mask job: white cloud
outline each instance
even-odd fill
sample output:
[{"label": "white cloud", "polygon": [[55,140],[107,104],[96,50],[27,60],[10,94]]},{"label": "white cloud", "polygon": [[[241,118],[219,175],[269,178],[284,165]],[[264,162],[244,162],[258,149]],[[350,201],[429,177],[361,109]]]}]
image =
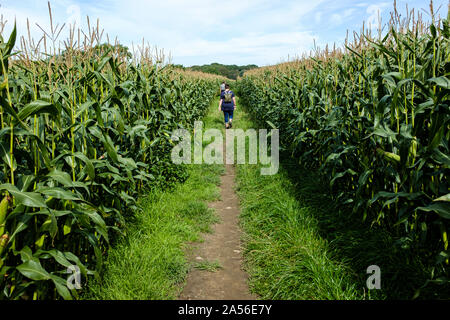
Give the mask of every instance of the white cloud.
[{"label": "white cloud", "polygon": [[[356,1],[308,0],[227,0],[227,2],[216,0],[85,0],[51,0],[55,22],[82,25],[86,31],[86,14],[91,17],[91,25],[96,24],[96,19],[100,18],[100,25],[110,36],[111,42],[117,36],[121,43],[130,47],[132,43],[141,44],[143,38],[150,43],[171,52],[175,62],[187,65],[217,61],[224,63],[236,64],[244,62],[260,64],[275,63],[288,56],[299,55],[312,49],[314,37],[320,46],[324,46],[324,41],[332,42],[345,37],[347,29],[358,31],[364,19],[374,26],[378,26],[378,12],[385,14],[392,4],[386,0],[374,2],[364,0]],[[32,38],[39,39],[43,33],[35,26],[36,22],[48,31],[49,27],[47,0],[3,0],[0,11],[10,22],[5,34],[11,30],[11,22],[16,16],[20,35],[26,35],[26,17],[30,18]],[[65,39],[68,34],[68,27],[60,36]]]},{"label": "white cloud", "polygon": [[317,24],[321,22],[322,16],[322,12],[318,11],[320,12],[316,12],[314,16],[315,22]]},{"label": "white cloud", "polygon": [[367,19],[367,25],[373,30],[377,29],[379,24],[379,17],[381,17],[381,15],[384,9],[390,7],[390,3],[386,2],[382,2],[384,3],[373,4],[369,5],[366,10],[367,14],[369,14],[369,16]]},{"label": "white cloud", "polygon": [[353,8],[348,8],[340,13],[336,13],[332,14],[331,18],[331,22],[334,24],[339,25],[343,23],[348,18],[357,10]]},{"label": "white cloud", "polygon": [[226,57],[235,57],[241,63],[257,63],[263,65],[273,63],[281,58],[287,57],[288,55],[293,56],[308,49],[313,42],[314,36],[307,32],[281,32],[283,33],[263,34],[253,34],[234,37],[226,41],[208,41],[201,39],[195,39],[191,41],[191,45],[187,47],[182,44],[173,48],[173,52],[177,53],[176,57],[180,58],[189,57],[200,57],[208,59],[208,57],[219,57],[223,55]]},{"label": "white cloud", "polygon": [[81,8],[77,5],[71,5],[67,7],[66,12],[69,16],[66,21],[67,24],[69,25],[73,25],[80,26],[81,24]]},{"label": "white cloud", "polygon": [[146,34],[146,40],[170,51],[175,61],[188,64],[195,59],[197,62],[200,58],[210,61],[220,60],[224,63],[239,63],[236,61],[247,61],[259,64],[273,63],[290,54],[298,53],[304,48],[309,49],[313,43],[311,34],[299,29],[301,19],[312,12],[322,1],[295,1],[281,5],[268,1],[255,0],[251,1],[231,0],[225,3],[216,1],[196,0],[188,2],[177,0],[171,0],[156,3],[140,0],[128,0],[126,8],[122,1],[110,1],[111,12],[124,12],[120,15],[106,15],[99,10],[98,14],[102,16],[102,26],[112,34],[118,33],[120,39],[124,39],[124,34],[129,34],[125,44],[130,46],[132,41],[136,44],[140,42],[142,36],[137,37],[136,34]]}]

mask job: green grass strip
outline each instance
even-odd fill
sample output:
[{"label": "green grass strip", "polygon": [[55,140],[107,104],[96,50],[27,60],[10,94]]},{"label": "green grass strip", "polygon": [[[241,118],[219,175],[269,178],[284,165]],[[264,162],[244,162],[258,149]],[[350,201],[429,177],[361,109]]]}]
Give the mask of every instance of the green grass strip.
[{"label": "green grass strip", "polygon": [[[278,174],[271,176],[261,176],[260,171],[260,165],[238,165],[237,170],[237,191],[241,201],[241,226],[244,232],[245,253],[244,251],[246,269],[249,274],[251,290],[256,293],[263,299],[277,299],[281,300],[300,299],[360,299],[361,295],[357,291],[349,270],[345,263],[335,260],[327,241],[320,236],[315,209],[300,201],[295,195],[294,189],[284,169],[281,167]],[[238,108],[235,118],[234,127],[243,129],[256,128],[246,113]]]}]

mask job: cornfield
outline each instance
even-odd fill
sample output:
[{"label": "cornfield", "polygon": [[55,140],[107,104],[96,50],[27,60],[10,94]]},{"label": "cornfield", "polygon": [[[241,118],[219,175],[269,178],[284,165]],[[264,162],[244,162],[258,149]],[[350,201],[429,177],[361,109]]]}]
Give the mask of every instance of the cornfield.
[{"label": "cornfield", "polygon": [[402,19],[395,8],[385,33],[373,36],[369,28],[354,36],[354,41],[347,40],[344,48],[319,50],[311,57],[303,57],[294,61],[247,72],[239,81],[240,95],[254,117],[263,124],[268,123],[280,129],[283,148],[305,166],[317,168],[329,183],[334,199],[354,209],[352,218],[390,231],[398,240],[399,245],[435,262],[434,274],[430,275],[430,282],[449,284],[449,263],[450,253],[448,235],[450,224],[449,184],[450,168],[449,132],[450,120],[450,90],[449,19],[437,19],[430,4],[432,21],[426,24],[421,15],[412,10]]},{"label": "cornfield", "polygon": [[63,51],[56,51],[54,44],[61,27],[51,25],[51,31],[46,33],[38,44],[31,40],[20,39],[22,50],[15,53],[16,27],[7,39],[0,38],[0,104],[0,156],[0,189],[2,196],[0,207],[0,299],[51,299],[61,297],[67,300],[78,296],[76,290],[69,290],[66,285],[67,268],[77,265],[85,282],[101,273],[104,257],[113,239],[123,233],[125,222],[139,209],[136,200],[143,190],[159,185],[169,185],[185,176],[183,169],[170,162],[171,132],[178,128],[190,128],[194,120],[202,116],[215,94],[219,83],[218,77],[178,71],[161,62],[161,57],[152,57],[147,49],[141,48],[139,61],[132,61],[131,57],[121,45],[100,45],[101,31],[97,28],[91,28],[75,41],[77,31],[71,29]]}]

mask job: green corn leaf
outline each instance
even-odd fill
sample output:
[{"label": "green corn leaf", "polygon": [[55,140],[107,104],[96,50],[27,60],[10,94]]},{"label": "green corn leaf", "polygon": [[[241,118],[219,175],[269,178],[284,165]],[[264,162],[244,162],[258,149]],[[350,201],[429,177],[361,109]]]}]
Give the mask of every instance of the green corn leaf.
[{"label": "green corn leaf", "polygon": [[443,76],[439,76],[441,77],[437,77],[426,80],[429,82],[431,82],[438,86],[446,89],[450,89],[450,81],[447,77]]},{"label": "green corn leaf", "polygon": [[30,248],[27,246],[26,246],[18,253],[20,253],[21,259],[23,263],[24,263],[29,260],[33,259],[33,254],[31,248]]},{"label": "green corn leaf", "polygon": [[43,251],[37,253],[41,254],[48,254],[52,257],[61,265],[67,268],[73,265],[73,263],[68,260],[67,259],[64,253],[58,250],[54,249],[46,251],[42,250]]},{"label": "green corn leaf", "polygon": [[64,300],[71,300],[73,299],[68,288],[67,289],[66,282],[67,280],[52,274],[51,273],[50,277],[53,282],[58,293]]},{"label": "green corn leaf", "polygon": [[38,281],[43,280],[48,280],[52,277],[51,276],[42,266],[38,258],[33,258],[18,266],[17,269],[19,272],[28,278]]},{"label": "green corn leaf", "polygon": [[14,47],[16,41],[17,33],[16,22],[14,22],[14,26],[9,38],[8,42],[7,43],[7,48],[5,54],[6,55],[10,55]]},{"label": "green corn leaf", "polygon": [[103,144],[107,152],[108,156],[112,159],[114,163],[118,163],[118,156],[117,152],[114,147],[114,145],[111,139],[108,135],[104,134],[104,139],[102,139]]},{"label": "green corn leaf", "polygon": [[[4,140],[0,142],[0,157],[8,167],[9,168],[11,168],[13,164],[13,159],[11,159],[9,142],[5,140]],[[14,164],[14,169],[18,168],[17,167],[15,163]]]},{"label": "green corn leaf", "polygon": [[450,202],[450,193],[449,193],[445,195],[435,199],[432,201],[441,201]]},{"label": "green corn leaf", "polygon": [[14,197],[17,204],[21,204],[25,206],[32,207],[43,207],[47,207],[44,200],[39,193],[31,192],[25,192],[19,191],[16,187],[11,185],[12,184],[3,184],[1,185],[0,186],[0,190],[6,190]]},{"label": "green corn leaf", "polygon": [[35,191],[44,195],[58,199],[67,200],[80,200],[80,198],[70,191],[68,191],[58,187],[40,187],[35,190]]},{"label": "green corn leaf", "polygon": [[45,101],[40,100],[36,100],[28,104],[19,111],[18,116],[18,120],[22,120],[22,121],[33,115],[48,114],[58,115],[59,114],[59,110],[52,103]]},{"label": "green corn leaf", "polygon": [[73,182],[71,176],[66,172],[65,172],[58,170],[56,168],[52,170],[51,170],[49,174],[47,176],[60,183],[65,186],[73,186]]},{"label": "green corn leaf", "polygon": [[419,207],[415,210],[419,210],[427,212],[434,212],[436,213],[443,218],[448,219],[450,219],[450,203],[444,202],[437,202],[439,203],[434,203],[429,205],[425,207]]}]

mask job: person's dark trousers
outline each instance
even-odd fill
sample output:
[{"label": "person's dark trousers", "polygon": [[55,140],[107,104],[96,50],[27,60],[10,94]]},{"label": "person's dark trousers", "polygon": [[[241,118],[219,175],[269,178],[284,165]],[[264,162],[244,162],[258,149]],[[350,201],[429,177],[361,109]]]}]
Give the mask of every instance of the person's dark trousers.
[{"label": "person's dark trousers", "polygon": [[229,119],[233,119],[233,110],[225,110],[223,111],[224,113],[225,123],[228,123]]}]

